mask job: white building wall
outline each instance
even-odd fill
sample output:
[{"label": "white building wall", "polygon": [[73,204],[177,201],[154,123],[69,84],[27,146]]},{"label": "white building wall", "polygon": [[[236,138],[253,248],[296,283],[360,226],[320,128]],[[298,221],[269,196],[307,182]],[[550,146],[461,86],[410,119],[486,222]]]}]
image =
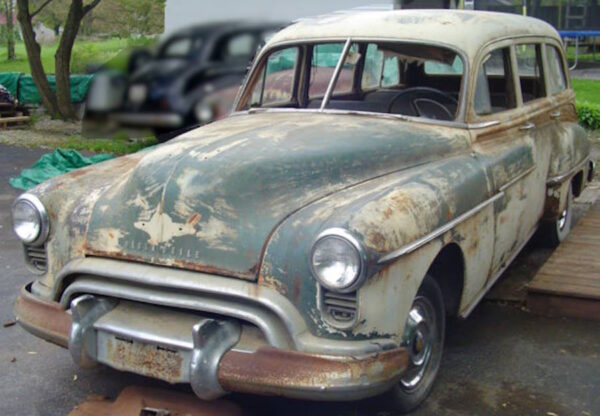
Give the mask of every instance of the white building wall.
[{"label": "white building wall", "polygon": [[360,7],[391,7],[393,0],[375,0],[376,4],[367,0],[302,0],[298,1],[282,0],[167,0],[165,12],[165,29],[166,33],[194,24],[233,19],[265,20],[278,21],[290,21],[304,17],[313,16],[340,10],[345,10]]}]

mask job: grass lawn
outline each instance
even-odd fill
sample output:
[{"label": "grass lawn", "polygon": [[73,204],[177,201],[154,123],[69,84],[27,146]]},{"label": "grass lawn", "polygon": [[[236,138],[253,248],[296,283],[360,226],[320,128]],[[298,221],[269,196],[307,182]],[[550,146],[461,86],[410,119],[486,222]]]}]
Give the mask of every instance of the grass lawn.
[{"label": "grass lawn", "polygon": [[[113,38],[109,39],[93,41],[89,40],[76,41],[73,51],[71,66],[72,73],[82,73],[86,72],[87,67],[94,64],[103,64],[109,61],[119,62],[121,64],[126,61],[129,49],[138,45],[144,45],[150,42],[146,39],[141,39],[137,40],[127,39]],[[15,51],[18,59],[11,61],[7,61],[6,47],[0,48],[0,72],[17,72],[30,73],[30,71],[24,43],[20,42],[16,46]],[[41,54],[43,67],[47,73],[55,73],[54,56],[59,43],[50,45],[43,45]]]},{"label": "grass lawn", "polygon": [[598,105],[600,105],[600,80],[596,80],[572,79],[572,84],[576,94],[576,98],[577,102],[586,102]]},{"label": "grass lawn", "polygon": [[[584,49],[580,47],[578,55],[578,61],[583,62],[600,62],[600,43],[597,43],[596,50],[595,59],[593,53],[583,53]],[[569,46],[566,53],[567,59],[570,65],[574,62],[575,54],[575,46]]]}]

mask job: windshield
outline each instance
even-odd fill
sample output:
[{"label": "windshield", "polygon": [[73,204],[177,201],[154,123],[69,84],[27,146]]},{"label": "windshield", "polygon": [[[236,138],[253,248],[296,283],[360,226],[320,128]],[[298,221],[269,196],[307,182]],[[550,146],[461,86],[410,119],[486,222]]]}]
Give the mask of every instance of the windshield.
[{"label": "windshield", "polygon": [[463,61],[459,55],[450,49],[420,44],[396,42],[352,42],[348,41],[297,45],[275,50],[266,56],[252,73],[247,87],[241,97],[238,110],[261,108],[330,109],[394,114],[448,121],[455,120],[464,71]]}]

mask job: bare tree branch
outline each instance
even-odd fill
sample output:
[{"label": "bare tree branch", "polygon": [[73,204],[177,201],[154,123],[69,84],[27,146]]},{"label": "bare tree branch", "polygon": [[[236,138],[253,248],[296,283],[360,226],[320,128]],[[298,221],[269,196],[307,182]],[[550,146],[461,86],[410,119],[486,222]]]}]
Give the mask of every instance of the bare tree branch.
[{"label": "bare tree branch", "polygon": [[83,16],[84,16],[97,6],[100,2],[102,0],[93,0],[91,3],[83,7]]},{"label": "bare tree branch", "polygon": [[54,0],[46,0],[39,8],[32,13],[30,13],[30,19],[32,19],[45,8],[48,4],[52,2]]}]

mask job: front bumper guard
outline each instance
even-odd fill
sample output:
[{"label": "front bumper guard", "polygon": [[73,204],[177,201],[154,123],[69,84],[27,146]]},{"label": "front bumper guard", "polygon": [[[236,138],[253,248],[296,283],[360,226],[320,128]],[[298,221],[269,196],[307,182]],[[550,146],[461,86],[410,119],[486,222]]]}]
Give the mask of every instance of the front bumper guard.
[{"label": "front bumper guard", "polygon": [[[144,327],[136,335],[123,337],[118,328],[110,329],[110,315],[116,313],[118,301],[108,298],[84,295],[73,300],[70,311],[63,310],[58,303],[41,299],[31,294],[26,285],[15,302],[15,314],[20,324],[31,333],[69,349],[76,363],[85,367],[100,362],[118,369],[135,372],[174,383],[187,382],[201,399],[213,399],[231,391],[259,394],[278,395],[295,398],[326,400],[355,400],[373,396],[387,390],[396,383],[408,365],[408,352],[402,347],[358,357],[317,354],[265,347],[251,351],[237,348],[241,331],[240,324],[234,320],[223,320],[197,317],[198,322],[192,326],[192,344],[162,342],[149,355],[145,344],[131,341],[144,339]],[[178,371],[166,371],[164,366],[172,362],[175,356]],[[150,322],[148,329],[154,328]]]}]

